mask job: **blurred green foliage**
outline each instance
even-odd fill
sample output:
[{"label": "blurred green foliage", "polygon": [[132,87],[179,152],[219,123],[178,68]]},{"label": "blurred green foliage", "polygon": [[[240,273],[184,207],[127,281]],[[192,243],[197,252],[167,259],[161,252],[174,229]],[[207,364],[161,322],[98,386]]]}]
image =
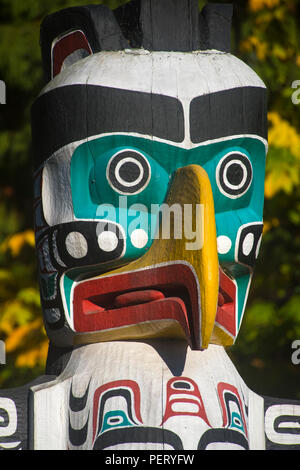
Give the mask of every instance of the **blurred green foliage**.
[{"label": "blurred green foliage", "polygon": [[[249,0],[234,2],[233,35],[233,53],[253,68],[265,82],[269,90],[270,145],[266,170],[265,233],[251,289],[245,317],[237,342],[228,352],[244,380],[253,391],[265,395],[300,399],[300,365],[291,364],[292,342],[300,337],[300,194],[299,186],[300,170],[300,107],[292,103],[292,82],[300,79],[300,0]],[[39,31],[41,20],[45,15],[69,6],[102,3],[114,8],[127,1],[43,0],[0,0],[0,78],[5,81],[7,88],[7,104],[0,109],[0,338],[6,340],[7,364],[0,369],[0,387],[16,386],[24,383],[44,372],[48,341],[42,325],[33,235],[32,178],[30,119],[30,106],[44,85],[39,44]],[[203,7],[206,1],[200,0],[198,6]]]},{"label": "blurred green foliage", "polygon": [[293,364],[291,360],[293,340],[300,338],[300,166],[300,105],[293,104],[291,97],[295,91],[291,84],[300,77],[300,0],[250,0],[246,2],[234,2],[236,14],[234,20],[235,42],[235,54],[255,70],[264,81],[269,91],[269,150],[267,159],[266,174],[264,220],[264,234],[259,258],[256,267],[243,324],[236,344],[229,353],[244,380],[253,391],[264,395],[300,399],[300,365]]}]

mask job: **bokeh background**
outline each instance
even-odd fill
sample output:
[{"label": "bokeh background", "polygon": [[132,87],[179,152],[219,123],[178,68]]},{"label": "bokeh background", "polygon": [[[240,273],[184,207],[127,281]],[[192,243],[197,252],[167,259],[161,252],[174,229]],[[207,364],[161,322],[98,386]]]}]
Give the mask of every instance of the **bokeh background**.
[{"label": "bokeh background", "polygon": [[[269,90],[269,150],[266,170],[264,224],[264,236],[242,328],[236,343],[228,352],[247,385],[257,393],[276,397],[300,399],[300,365],[292,363],[292,342],[300,338],[300,106],[292,102],[292,96],[297,90],[291,86],[300,78],[300,0],[249,0],[235,2],[232,37],[232,52],[253,68],[265,82]],[[0,365],[0,388],[21,386],[44,372],[48,346],[48,340],[43,327],[37,278],[37,269],[33,228],[32,164],[30,120],[30,106],[44,84],[39,45],[39,30],[41,21],[45,15],[69,6],[99,3],[115,8],[127,1],[55,0],[0,0],[0,79],[5,81],[7,88],[7,105],[0,105],[0,339],[6,343],[6,365]],[[203,7],[206,1],[200,1],[198,6]]]}]

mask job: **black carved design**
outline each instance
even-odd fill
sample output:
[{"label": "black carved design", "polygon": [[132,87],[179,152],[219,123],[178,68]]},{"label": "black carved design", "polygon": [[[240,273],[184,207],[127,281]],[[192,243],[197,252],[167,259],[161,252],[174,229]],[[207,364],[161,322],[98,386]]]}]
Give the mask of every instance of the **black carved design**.
[{"label": "black carved design", "polygon": [[182,442],[178,435],[171,431],[161,428],[138,426],[132,426],[130,427],[113,429],[105,432],[98,436],[93,445],[93,450],[103,450],[109,447],[118,446],[116,445],[127,443],[135,444],[140,443],[156,443],[169,446],[175,450],[183,450]]},{"label": "black carved design", "polygon": [[[125,249],[125,241],[124,234],[116,223],[99,220],[97,221],[80,221],[65,223],[50,227],[43,231],[42,237],[36,240],[40,258],[41,270],[40,276],[41,298],[43,309],[45,322],[49,330],[56,330],[61,329],[64,325],[68,331],[70,327],[66,324],[63,304],[59,287],[60,280],[62,275],[66,270],[73,269],[100,266],[105,263],[112,262],[121,257]],[[99,234],[106,231],[113,232],[117,238],[117,244],[114,250],[110,251],[104,251],[98,243]],[[48,264],[52,271],[46,272],[42,247],[46,243],[49,259]],[[83,251],[81,246],[79,246],[79,254],[76,253],[76,237],[80,237],[86,243],[86,251]],[[70,244],[67,243],[70,236],[74,238]],[[73,251],[70,251],[70,245]]]},{"label": "black carved design", "polygon": [[264,397],[265,421],[266,449],[269,450],[300,450],[300,401],[279,399],[268,397]]},{"label": "black carved design", "polygon": [[210,444],[224,443],[224,449],[226,449],[226,444],[233,444],[243,449],[248,450],[249,448],[248,442],[244,435],[239,432],[232,429],[226,428],[216,428],[214,429],[210,429],[205,432],[200,438],[198,446],[198,450],[206,450]]},{"label": "black carved design", "polygon": [[74,446],[82,446],[86,442],[87,438],[88,429],[89,421],[89,412],[87,413],[87,417],[84,426],[79,429],[73,429],[71,422],[70,411],[74,413],[79,413],[85,409],[87,404],[87,400],[89,392],[90,383],[89,383],[85,392],[81,397],[75,397],[73,393],[73,384],[71,384],[69,396],[69,439],[70,443]]},{"label": "black carved design", "polygon": [[105,404],[107,400],[113,397],[122,397],[126,400],[127,409],[126,409],[128,417],[132,424],[133,423],[138,424],[135,420],[132,413],[133,406],[132,397],[130,390],[119,388],[121,389],[114,389],[106,391],[101,398],[101,400],[99,412],[98,430],[97,434],[99,434],[101,431],[103,423],[104,413]]},{"label": "black carved design", "polygon": [[85,424],[82,428],[78,429],[74,429],[71,424],[70,417],[69,415],[69,439],[70,443],[74,446],[81,446],[86,442],[87,438],[89,419],[89,413]]},{"label": "black carved design", "polygon": [[[253,267],[255,263],[259,249],[259,246],[263,229],[263,223],[258,222],[256,223],[251,223],[241,226],[237,235],[236,244],[236,261],[246,266]],[[250,240],[250,244],[247,243],[247,238]]]},{"label": "black carved design", "polygon": [[72,384],[70,388],[69,399],[69,407],[71,411],[76,412],[82,411],[86,406],[89,390],[90,384],[88,384],[88,386],[83,396],[79,397],[76,397],[73,395]]}]

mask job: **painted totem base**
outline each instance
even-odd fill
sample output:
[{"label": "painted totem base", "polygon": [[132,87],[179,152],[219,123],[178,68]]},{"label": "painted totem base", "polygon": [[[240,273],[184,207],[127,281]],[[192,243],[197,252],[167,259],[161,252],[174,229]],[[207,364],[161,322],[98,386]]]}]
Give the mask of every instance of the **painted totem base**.
[{"label": "painted totem base", "polygon": [[33,387],[34,428],[33,433],[34,449],[68,449],[145,450],[248,449],[265,449],[264,424],[264,400],[247,388],[222,347],[211,345],[206,351],[193,351],[181,340],[157,340],[146,342],[112,342],[85,346],[74,351],[64,372],[54,381]]},{"label": "painted totem base", "polygon": [[10,450],[75,450],[79,449],[112,450],[200,450],[205,449],[300,450],[300,402],[259,396],[247,387],[222,347],[211,344],[206,351],[192,351],[183,340],[160,340],[145,342],[113,342],[93,344],[79,347],[73,351],[65,368],[59,376],[47,375],[38,377],[35,381],[24,386],[12,389],[0,390],[0,449]]},{"label": "painted totem base", "polygon": [[211,344],[206,351],[192,351],[183,340],[155,340],[147,342],[117,342],[99,343],[79,347],[73,351],[65,368],[59,376],[47,375],[39,377],[33,382],[18,388],[0,390],[0,449],[9,450],[75,450],[79,449],[112,450],[200,450],[205,449],[300,450],[300,402],[259,396],[247,387],[222,347]]}]

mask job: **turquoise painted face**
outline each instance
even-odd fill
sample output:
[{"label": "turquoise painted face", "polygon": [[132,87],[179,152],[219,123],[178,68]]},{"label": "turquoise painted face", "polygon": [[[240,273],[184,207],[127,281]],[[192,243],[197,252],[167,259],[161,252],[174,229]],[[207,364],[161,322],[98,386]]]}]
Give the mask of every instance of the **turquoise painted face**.
[{"label": "turquoise painted face", "polygon": [[[82,144],[74,152],[71,162],[71,188],[74,214],[77,220],[96,220],[116,223],[125,240],[125,245],[121,256],[113,263],[113,267],[118,267],[144,255],[152,244],[157,229],[159,209],[165,200],[175,171],[180,167],[195,164],[204,168],[210,180],[214,201],[218,253],[220,268],[234,283],[236,287],[235,299],[237,332],[240,326],[244,310],[255,261],[258,254],[262,231],[262,224],[264,193],[264,179],[266,150],[264,142],[258,137],[234,137],[189,149],[185,149],[174,145],[128,135],[114,135],[101,137]],[[102,250],[109,251],[115,249],[116,235],[107,229],[99,234],[98,242]],[[65,276],[65,291],[70,283],[69,277]]]}]

